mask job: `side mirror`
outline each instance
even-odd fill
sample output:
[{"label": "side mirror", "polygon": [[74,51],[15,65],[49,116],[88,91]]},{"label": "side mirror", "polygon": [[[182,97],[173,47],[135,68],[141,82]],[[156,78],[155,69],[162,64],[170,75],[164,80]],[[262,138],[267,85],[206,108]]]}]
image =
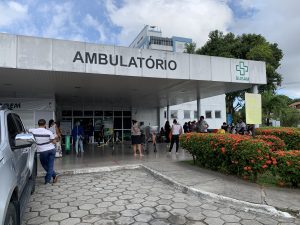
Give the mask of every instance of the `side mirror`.
[{"label": "side mirror", "polygon": [[28,147],[32,145],[35,141],[35,139],[33,135],[34,134],[28,133],[24,134],[17,134],[15,138],[15,146],[16,148],[21,147]]}]

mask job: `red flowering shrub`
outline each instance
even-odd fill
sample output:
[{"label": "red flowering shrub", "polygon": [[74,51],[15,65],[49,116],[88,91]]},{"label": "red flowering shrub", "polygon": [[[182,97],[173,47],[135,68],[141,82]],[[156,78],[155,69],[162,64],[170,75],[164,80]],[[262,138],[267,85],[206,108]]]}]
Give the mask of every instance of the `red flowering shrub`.
[{"label": "red flowering shrub", "polygon": [[286,150],[286,146],[283,140],[280,139],[280,138],[273,135],[256,135],[255,138],[258,139],[264,140],[269,146],[271,151],[273,151]]},{"label": "red flowering shrub", "polygon": [[266,162],[270,160],[270,150],[268,145],[262,140],[258,139],[254,139],[250,136],[226,134],[207,134],[191,133],[193,134],[181,135],[181,143],[182,147],[189,151],[200,165],[211,169],[225,171],[229,173],[238,175],[248,179],[256,179],[258,173],[261,173],[268,169],[269,164]]},{"label": "red flowering shrub", "polygon": [[273,168],[275,168],[275,173],[280,176],[283,181],[291,183],[293,186],[297,187],[300,182],[300,150],[291,150],[289,151],[278,151],[273,153],[274,158],[276,158],[277,162],[277,166]]},{"label": "red flowering shrub", "polygon": [[284,141],[288,150],[295,149],[300,149],[300,133],[299,129],[295,128],[291,128],[283,127],[278,128],[270,127],[272,128],[266,127],[268,128],[257,128],[256,130],[256,134],[261,135],[273,135],[280,138],[280,139]]},{"label": "red flowering shrub", "polygon": [[255,180],[258,174],[263,173],[266,171],[271,171],[274,175],[278,175],[281,179],[283,181],[291,183],[293,186],[297,186],[300,182],[300,150],[283,151],[279,149],[284,149],[284,142],[278,138],[273,136],[260,136],[253,138],[251,136],[227,134],[212,134],[190,133],[181,136],[181,146],[192,154],[195,162],[204,167],[237,175],[247,179]]}]

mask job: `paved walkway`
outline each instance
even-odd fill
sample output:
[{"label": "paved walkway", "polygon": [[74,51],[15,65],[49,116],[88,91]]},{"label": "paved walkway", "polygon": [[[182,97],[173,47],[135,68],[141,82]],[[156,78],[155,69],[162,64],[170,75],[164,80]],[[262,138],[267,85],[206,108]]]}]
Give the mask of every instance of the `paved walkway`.
[{"label": "paved walkway", "polygon": [[78,158],[73,155],[68,155],[61,159],[56,160],[56,167],[59,171],[68,170],[74,170],[82,168],[135,164],[142,164],[167,176],[186,186],[195,188],[204,191],[248,202],[260,204],[265,204],[276,207],[276,208],[299,213],[300,209],[300,189],[268,187],[264,187],[243,180],[235,177],[222,174],[210,170],[197,167],[182,161],[191,159],[190,155],[181,149],[178,154],[173,153],[169,155],[166,151],[166,145],[162,144],[158,146],[158,153],[153,152],[152,146],[149,147],[149,153],[140,159],[139,157],[133,157],[132,152],[129,145],[120,145],[115,145],[114,149],[108,146],[98,148],[92,145],[87,149],[82,157]]},{"label": "paved walkway", "polygon": [[97,225],[117,225],[122,224],[127,225],[131,224],[136,225],[163,225],[174,224],[197,225],[233,225],[237,224],[250,225],[272,224],[277,225],[289,225],[300,224],[300,220],[293,218],[272,217],[272,216],[256,212],[248,212],[234,205],[216,201],[212,201],[184,193],[165,183],[159,180],[144,170],[138,169],[133,170],[123,170],[107,172],[75,175],[62,175],[58,183],[51,185],[43,185],[43,178],[39,178],[37,188],[28,205],[22,225],[37,224],[50,225],[71,225],[75,224],[88,225],[92,224]]}]

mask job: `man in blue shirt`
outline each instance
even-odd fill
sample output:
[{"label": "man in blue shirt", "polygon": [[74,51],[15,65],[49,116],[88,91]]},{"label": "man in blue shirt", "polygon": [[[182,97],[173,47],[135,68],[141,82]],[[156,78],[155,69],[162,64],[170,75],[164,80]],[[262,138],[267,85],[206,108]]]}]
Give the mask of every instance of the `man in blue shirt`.
[{"label": "man in blue shirt", "polygon": [[79,149],[82,154],[84,152],[83,147],[84,130],[83,129],[80,125],[80,122],[77,122],[75,127],[73,128],[72,133],[73,143],[75,143],[75,147],[76,155],[79,156],[78,151]]}]

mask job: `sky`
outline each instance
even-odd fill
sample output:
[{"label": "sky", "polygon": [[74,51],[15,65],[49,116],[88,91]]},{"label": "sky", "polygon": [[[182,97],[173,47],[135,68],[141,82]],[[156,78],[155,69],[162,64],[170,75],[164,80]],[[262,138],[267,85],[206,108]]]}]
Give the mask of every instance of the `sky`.
[{"label": "sky", "polygon": [[5,33],[89,42],[94,43],[125,46],[129,45],[145,25],[154,25],[161,29],[164,37],[178,36],[190,38],[200,47],[207,41],[209,32],[218,29],[225,33],[232,32],[237,35],[245,33],[251,33],[262,34],[270,43],[278,43],[279,48],[283,50],[284,56],[278,71],[283,77],[282,86],[278,88],[278,93],[287,95],[292,98],[300,98],[300,0],[294,0],[165,0],[17,0],[13,1],[5,0],[0,0],[0,32]]}]

